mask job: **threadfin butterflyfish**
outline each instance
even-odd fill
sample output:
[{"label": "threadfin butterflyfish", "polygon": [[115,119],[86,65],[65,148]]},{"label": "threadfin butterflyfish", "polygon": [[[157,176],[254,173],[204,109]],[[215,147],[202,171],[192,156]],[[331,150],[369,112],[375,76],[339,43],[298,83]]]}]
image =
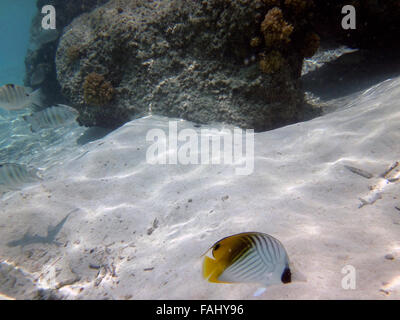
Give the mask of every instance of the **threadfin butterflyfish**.
[{"label": "threadfin butterflyfish", "polygon": [[281,242],[268,234],[256,232],[247,232],[226,237],[215,243],[205,254],[203,265],[203,277],[210,282],[219,283],[259,283],[266,286],[281,283],[285,284],[291,282],[291,271],[289,265],[289,259],[286,251]]}]

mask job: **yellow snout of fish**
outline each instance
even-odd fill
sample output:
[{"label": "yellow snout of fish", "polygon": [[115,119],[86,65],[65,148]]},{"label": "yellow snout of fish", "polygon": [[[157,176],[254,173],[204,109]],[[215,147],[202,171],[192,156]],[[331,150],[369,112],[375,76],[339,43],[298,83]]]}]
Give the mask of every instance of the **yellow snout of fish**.
[{"label": "yellow snout of fish", "polygon": [[267,234],[256,232],[248,232],[234,235],[221,239],[210,248],[205,255],[203,265],[203,277],[210,282],[219,283],[238,283],[242,282],[255,283],[259,283],[265,286],[282,283],[286,284],[292,281],[292,276],[287,253],[280,241],[273,237]]}]

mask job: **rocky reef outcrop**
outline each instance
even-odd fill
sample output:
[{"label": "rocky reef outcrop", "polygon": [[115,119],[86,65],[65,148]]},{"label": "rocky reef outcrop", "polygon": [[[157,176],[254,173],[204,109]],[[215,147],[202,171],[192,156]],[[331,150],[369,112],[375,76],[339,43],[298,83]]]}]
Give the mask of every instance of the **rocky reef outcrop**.
[{"label": "rocky reef outcrop", "polygon": [[[86,125],[117,126],[134,117],[148,112],[205,123],[220,121],[258,130],[268,129],[296,121],[302,116],[303,99],[298,81],[303,57],[302,50],[291,50],[297,48],[307,34],[307,23],[303,21],[304,14],[286,21],[281,10],[261,0],[235,0],[185,1],[183,6],[181,0],[143,1],[112,1],[76,19],[64,30],[56,55],[57,78],[62,88],[62,92],[81,112],[80,121]],[[85,100],[85,88],[88,84],[88,76],[94,73],[100,75],[112,86],[113,99],[109,101],[98,99]],[[275,23],[267,26],[268,32],[261,28],[262,22],[271,10],[281,12]],[[275,41],[267,42],[268,36]]]},{"label": "rocky reef outcrop", "polygon": [[[64,1],[52,0],[45,3],[53,4],[62,17],[57,22],[63,29],[61,38],[44,44],[27,55],[27,84],[35,87],[42,86],[49,96],[61,96],[80,111],[80,123],[89,126],[118,127],[130,119],[150,112],[205,123],[221,121],[261,131],[292,123],[310,116],[310,108],[304,103],[300,80],[303,59],[313,55],[322,41],[333,41],[357,48],[390,48],[399,49],[399,42],[395,40],[400,31],[400,6],[397,0],[338,1],[322,0],[197,0],[193,1],[171,0],[84,0]],[[344,30],[341,25],[342,7],[351,4],[357,9],[357,27],[353,30]],[[45,2],[38,0],[38,7]]]}]

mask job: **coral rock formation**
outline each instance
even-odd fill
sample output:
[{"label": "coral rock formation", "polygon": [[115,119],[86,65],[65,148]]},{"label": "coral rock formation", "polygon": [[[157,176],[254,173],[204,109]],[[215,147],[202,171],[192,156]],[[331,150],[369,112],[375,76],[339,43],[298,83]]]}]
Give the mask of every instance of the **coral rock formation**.
[{"label": "coral rock formation", "polygon": [[[245,128],[253,128],[258,131],[272,128],[297,121],[303,99],[298,81],[282,53],[266,51],[265,69],[273,73],[261,73],[257,59],[264,46],[263,35],[260,31],[261,18],[269,11],[262,1],[229,0],[188,1],[184,7],[180,0],[143,1],[112,0],[104,5],[75,19],[65,30],[58,47],[56,56],[57,78],[62,88],[62,92],[82,113],[80,120],[85,126],[109,120],[108,126],[123,123],[131,118],[145,114],[151,109],[153,113],[205,123],[219,121],[230,123]],[[88,98],[82,91],[86,76],[93,72],[103,75],[115,89],[114,97],[107,108],[87,108]],[[274,42],[287,43],[292,28],[283,18],[278,20],[278,34],[272,34]],[[86,48],[79,58],[79,63],[71,64],[68,59],[68,47],[79,46]],[[302,57],[300,51],[290,58],[301,63]],[[268,28],[274,31],[274,23]]]},{"label": "coral rock formation", "polygon": [[75,62],[80,58],[81,54],[80,46],[72,46],[68,48],[66,52],[67,58],[71,64]]},{"label": "coral rock formation", "polygon": [[[133,116],[139,116],[151,110],[155,113],[205,123],[215,121],[223,121],[247,128],[265,130],[297,121],[302,114],[303,96],[299,83],[303,58],[312,56],[318,48],[320,41],[333,40],[359,48],[386,47],[400,48],[397,38],[400,32],[400,8],[398,0],[376,1],[350,1],[357,9],[357,30],[343,30],[340,23],[342,16],[341,9],[349,1],[311,0],[215,0],[187,1],[183,7],[181,0],[161,0],[157,1],[137,0],[73,0],[69,1],[53,0],[38,0],[38,4],[55,4],[60,17],[58,24],[64,31],[59,43],[55,40],[44,44],[41,48],[27,53],[27,82],[41,83],[48,92],[59,92],[58,82],[64,97],[82,112],[80,120],[85,125],[102,124],[111,128],[122,124]],[[113,86],[114,94],[108,108],[87,108],[82,88],[87,75],[93,72],[103,75]],[[42,70],[36,71],[38,64],[48,64],[51,71],[45,73],[45,80],[41,82]]]}]

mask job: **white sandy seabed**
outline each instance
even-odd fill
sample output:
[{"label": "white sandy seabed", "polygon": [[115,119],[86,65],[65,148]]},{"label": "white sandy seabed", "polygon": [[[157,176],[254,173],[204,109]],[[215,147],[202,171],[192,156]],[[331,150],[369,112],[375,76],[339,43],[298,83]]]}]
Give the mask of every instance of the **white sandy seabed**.
[{"label": "white sandy seabed", "polygon": [[[146,162],[146,152],[150,144],[145,137],[150,129],[159,128],[167,132],[169,119],[151,116],[132,121],[100,140],[78,147],[45,171],[43,182],[2,196],[0,214],[0,291],[5,298],[29,299],[52,292],[59,298],[74,299],[400,299],[400,197],[399,168],[393,165],[400,160],[400,77],[382,83],[343,103],[339,110],[316,119],[267,132],[255,134],[255,153],[254,172],[250,175],[235,175],[235,168],[243,165],[151,165]],[[283,243],[294,266],[307,277],[307,281],[269,287],[261,297],[252,297],[259,284],[211,284],[201,277],[202,255],[214,242],[226,236],[245,231],[257,231],[271,234]],[[350,265],[355,268],[355,288],[345,290],[342,285],[343,268]],[[191,128],[198,131],[208,127],[196,128],[191,122],[179,121],[179,128]],[[350,170],[344,166],[355,167],[373,175],[371,179]]]}]

